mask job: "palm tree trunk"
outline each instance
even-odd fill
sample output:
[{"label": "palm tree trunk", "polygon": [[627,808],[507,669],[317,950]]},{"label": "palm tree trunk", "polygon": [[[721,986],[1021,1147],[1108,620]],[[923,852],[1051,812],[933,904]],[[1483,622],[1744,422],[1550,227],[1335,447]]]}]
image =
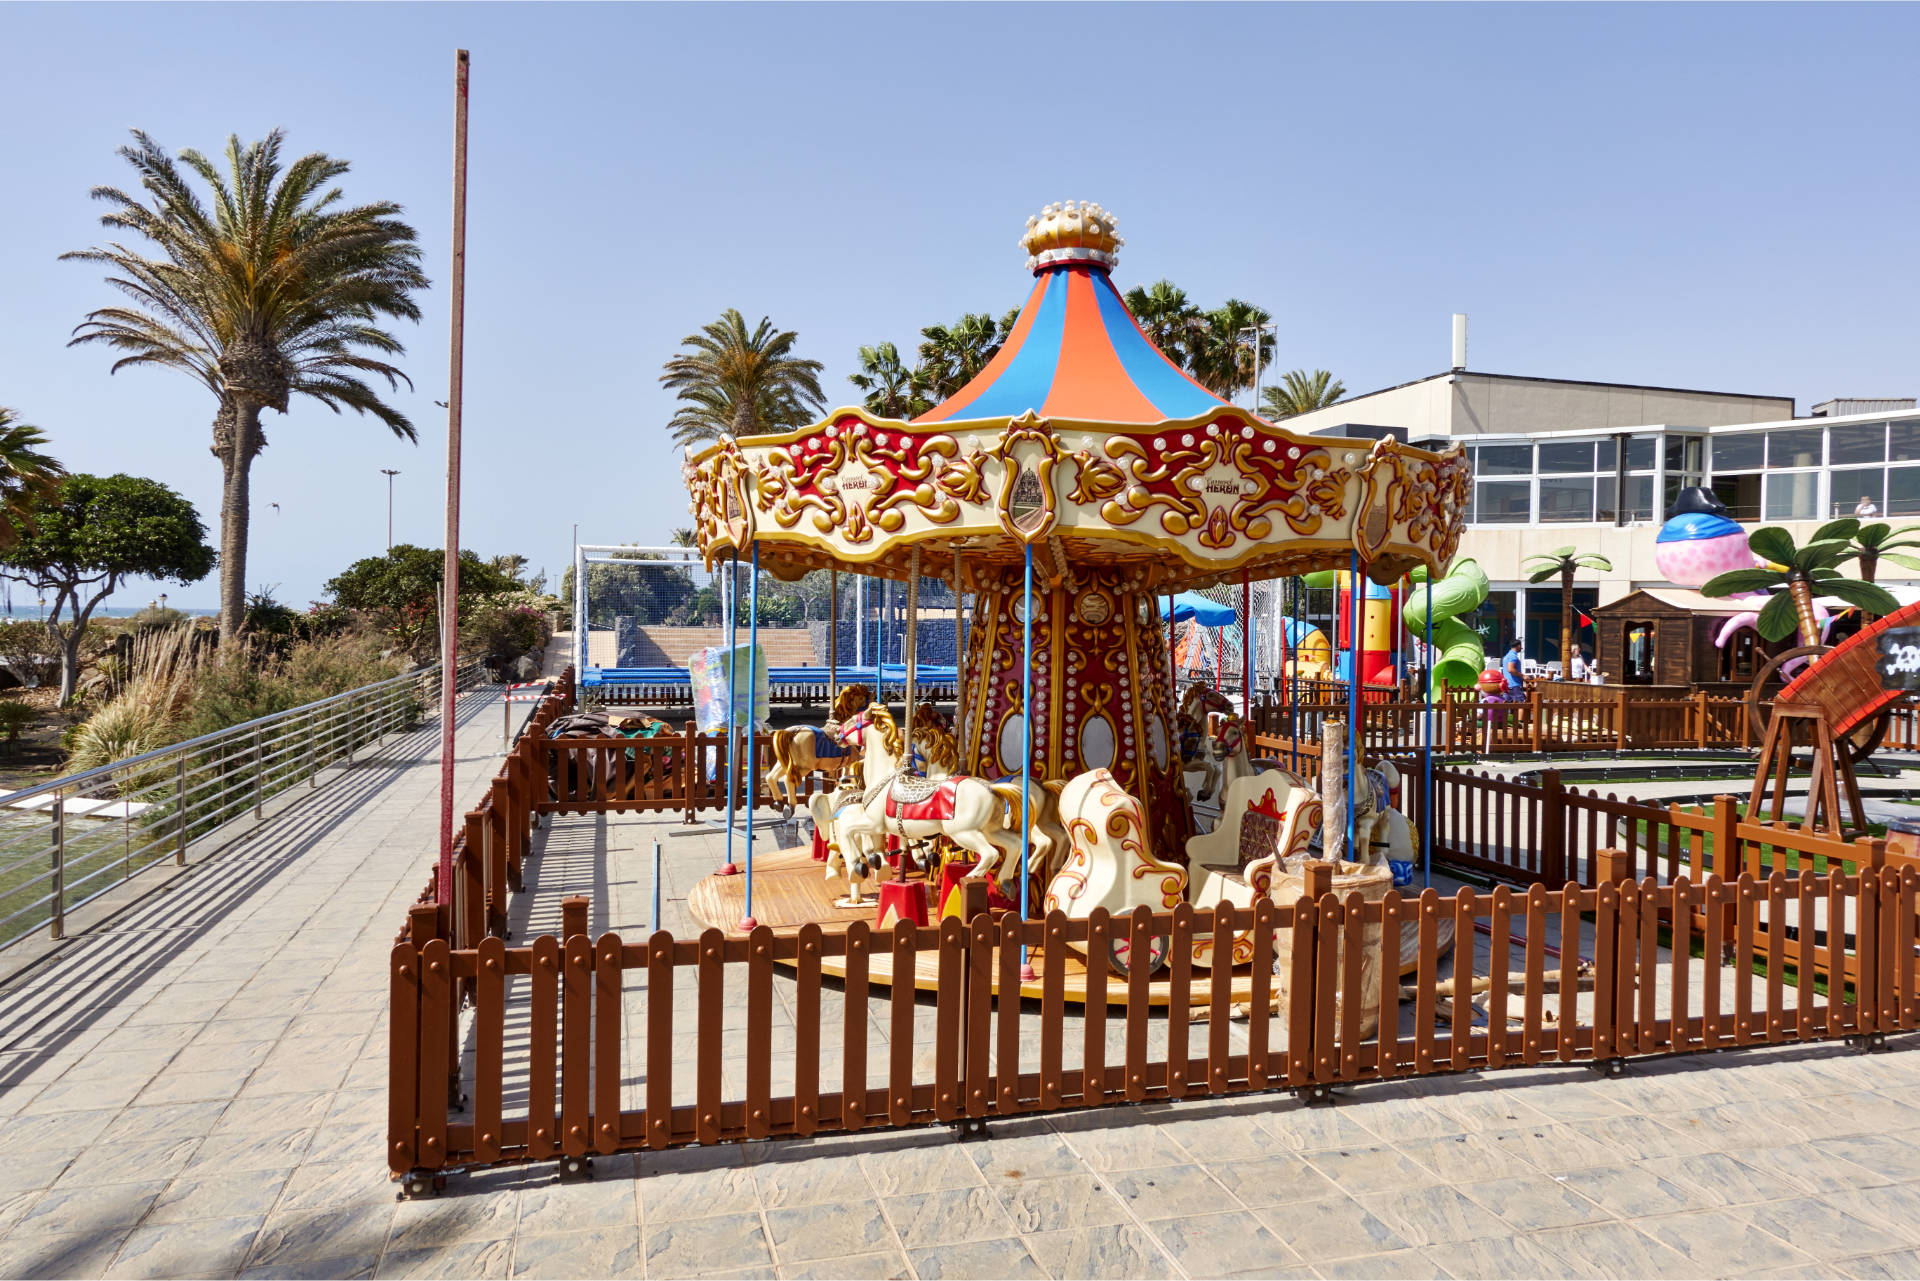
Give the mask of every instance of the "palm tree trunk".
[{"label": "palm tree trunk", "polygon": [[253,404],[225,402],[215,420],[215,453],[223,465],[220,566],[220,635],[223,646],[230,646],[239,635],[245,615],[245,576],[249,533],[250,465],[258,451],[260,407]]},{"label": "palm tree trunk", "polygon": [[1804,646],[1816,646],[1820,643],[1819,628],[1813,609],[1813,597],[1810,584],[1805,578],[1797,575],[1789,580],[1789,588],[1796,610],[1800,644]]},{"label": "palm tree trunk", "polygon": [[1560,631],[1559,657],[1562,667],[1562,679],[1572,679],[1571,650],[1572,612],[1571,600],[1574,567],[1568,563],[1561,568]]},{"label": "palm tree trunk", "polygon": [[1859,555],[1858,562],[1862,580],[1868,583],[1874,583],[1877,570],[1878,552],[1868,549],[1863,549]]}]

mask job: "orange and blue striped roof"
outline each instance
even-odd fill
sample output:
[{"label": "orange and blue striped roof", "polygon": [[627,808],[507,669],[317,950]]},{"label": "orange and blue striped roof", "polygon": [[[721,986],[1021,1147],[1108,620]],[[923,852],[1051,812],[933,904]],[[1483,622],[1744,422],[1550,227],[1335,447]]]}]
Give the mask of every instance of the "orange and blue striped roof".
[{"label": "orange and blue striped roof", "polygon": [[1045,418],[1144,425],[1194,418],[1226,405],[1172,362],[1147,338],[1115,289],[1104,266],[1078,260],[1044,267],[1005,344],[981,372],[957,393],[914,421],[926,423],[984,419],[1013,419],[1032,410]]}]

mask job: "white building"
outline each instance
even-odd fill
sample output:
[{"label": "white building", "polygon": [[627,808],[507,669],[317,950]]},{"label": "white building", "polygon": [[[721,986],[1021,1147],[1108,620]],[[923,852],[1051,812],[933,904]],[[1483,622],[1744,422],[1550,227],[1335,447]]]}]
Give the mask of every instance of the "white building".
[{"label": "white building", "polygon": [[[1462,442],[1473,452],[1475,497],[1460,554],[1478,559],[1494,586],[1478,622],[1491,648],[1519,631],[1529,658],[1558,657],[1558,583],[1529,587],[1522,564],[1527,557],[1570,545],[1609,558],[1613,573],[1576,578],[1576,604],[1583,609],[1618,599],[1635,589],[1670,587],[1654,565],[1654,536],[1681,487],[1708,485],[1742,524],[1781,524],[1802,540],[1826,518],[1854,513],[1864,497],[1884,520],[1920,522],[1920,412],[1913,398],[1825,401],[1801,419],[1791,398],[1486,374],[1459,368],[1286,420],[1289,428],[1317,434],[1380,437],[1389,434],[1424,448]],[[1878,577],[1884,581],[1920,581],[1920,574],[1883,561]],[[1456,362],[1465,344],[1456,336]]]}]

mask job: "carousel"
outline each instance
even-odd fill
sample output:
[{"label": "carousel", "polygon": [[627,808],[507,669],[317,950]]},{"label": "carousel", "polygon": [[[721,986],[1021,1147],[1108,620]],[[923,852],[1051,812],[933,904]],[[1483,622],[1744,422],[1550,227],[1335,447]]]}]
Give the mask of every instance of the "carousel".
[{"label": "carousel", "polygon": [[[1203,687],[1175,688],[1170,596],[1326,570],[1393,585],[1418,565],[1437,578],[1455,552],[1470,497],[1470,465],[1459,447],[1440,455],[1384,441],[1294,435],[1211,394],[1160,352],[1143,333],[1109,278],[1121,246],[1112,217],[1096,204],[1065,202],[1030,219],[1020,242],[1035,282],[1004,347],[968,386],[916,420],[889,420],[847,407],[800,431],[713,444],[685,464],[699,548],[709,564],[736,558],[785,580],[823,569],[903,582],[909,614],[904,706],[869,702],[860,686],[835,691],[833,720],[778,756],[779,785],[816,757],[839,785],[810,797],[811,840],[755,856],[750,823],[743,874],[709,876],[689,896],[693,913],[712,928],[833,929],[958,913],[966,881],[986,881],[990,909],[1039,916],[1234,902],[1296,894],[1309,856],[1336,861],[1335,890],[1385,894],[1392,860],[1413,860],[1418,837],[1400,812],[1392,765],[1364,760],[1330,737],[1321,790],[1251,757],[1242,707]],[[916,699],[913,620],[921,578],[942,579],[962,599],[959,677],[952,717]],[[1163,966],[1164,941],[1150,957],[1029,956],[1022,979],[1065,965],[1070,995],[1087,964]],[[1250,940],[1200,942],[1195,965],[1246,964]],[[1218,809],[1210,824],[1195,814],[1199,791]],[[872,982],[891,982],[876,954]]]}]

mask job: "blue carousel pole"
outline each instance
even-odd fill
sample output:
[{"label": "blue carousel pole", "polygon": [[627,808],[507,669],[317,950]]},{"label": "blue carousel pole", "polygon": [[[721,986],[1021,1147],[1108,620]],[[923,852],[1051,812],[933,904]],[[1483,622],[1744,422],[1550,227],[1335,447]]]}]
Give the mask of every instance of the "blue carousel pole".
[{"label": "blue carousel pole", "polygon": [[1292,671],[1288,674],[1289,690],[1289,739],[1292,744],[1291,753],[1292,772],[1298,777],[1300,767],[1298,743],[1299,722],[1298,713],[1299,674],[1301,662],[1299,643],[1301,635],[1302,598],[1305,590],[1303,579],[1296,577],[1294,581],[1292,608],[1293,626],[1292,630],[1293,650]]},{"label": "blue carousel pole", "polygon": [[1349,716],[1346,755],[1347,854],[1349,859],[1359,862],[1357,847],[1357,810],[1354,799],[1363,741],[1360,722],[1360,672],[1359,665],[1364,604],[1360,559],[1357,549],[1351,553],[1349,604]]},{"label": "blue carousel pole", "polygon": [[747,747],[747,775],[745,837],[745,902],[744,917],[737,928],[743,932],[751,932],[756,926],[752,905],[753,883],[754,801],[758,786],[757,763],[757,746],[754,715],[757,687],[756,661],[757,649],[757,604],[758,550],[757,541],[752,545],[749,593],[749,635],[747,716],[746,721]]},{"label": "blue carousel pole", "polygon": [[[1022,722],[1020,911],[1023,923],[1027,918],[1029,906],[1030,806],[1033,683],[1032,640],[1033,596],[1033,548],[1030,541],[1025,548],[1023,615]],[[1023,975],[1032,973],[1023,937],[1021,956]]]},{"label": "blue carousel pole", "polygon": [[729,673],[728,699],[725,714],[726,859],[720,871],[722,875],[735,875],[739,870],[733,859],[734,815],[737,780],[735,765],[735,710],[737,703],[736,605],[738,556],[736,547],[732,552],[722,603],[726,613],[726,643]]},{"label": "blue carousel pole", "polygon": [[1422,663],[1425,687],[1425,752],[1423,758],[1423,777],[1421,834],[1423,877],[1423,886],[1431,886],[1432,825],[1433,819],[1433,769],[1432,754],[1434,747],[1433,720],[1433,668],[1438,665],[1434,663],[1432,633],[1432,598],[1434,571],[1429,568],[1426,581],[1427,605],[1425,624],[1425,652]]}]

